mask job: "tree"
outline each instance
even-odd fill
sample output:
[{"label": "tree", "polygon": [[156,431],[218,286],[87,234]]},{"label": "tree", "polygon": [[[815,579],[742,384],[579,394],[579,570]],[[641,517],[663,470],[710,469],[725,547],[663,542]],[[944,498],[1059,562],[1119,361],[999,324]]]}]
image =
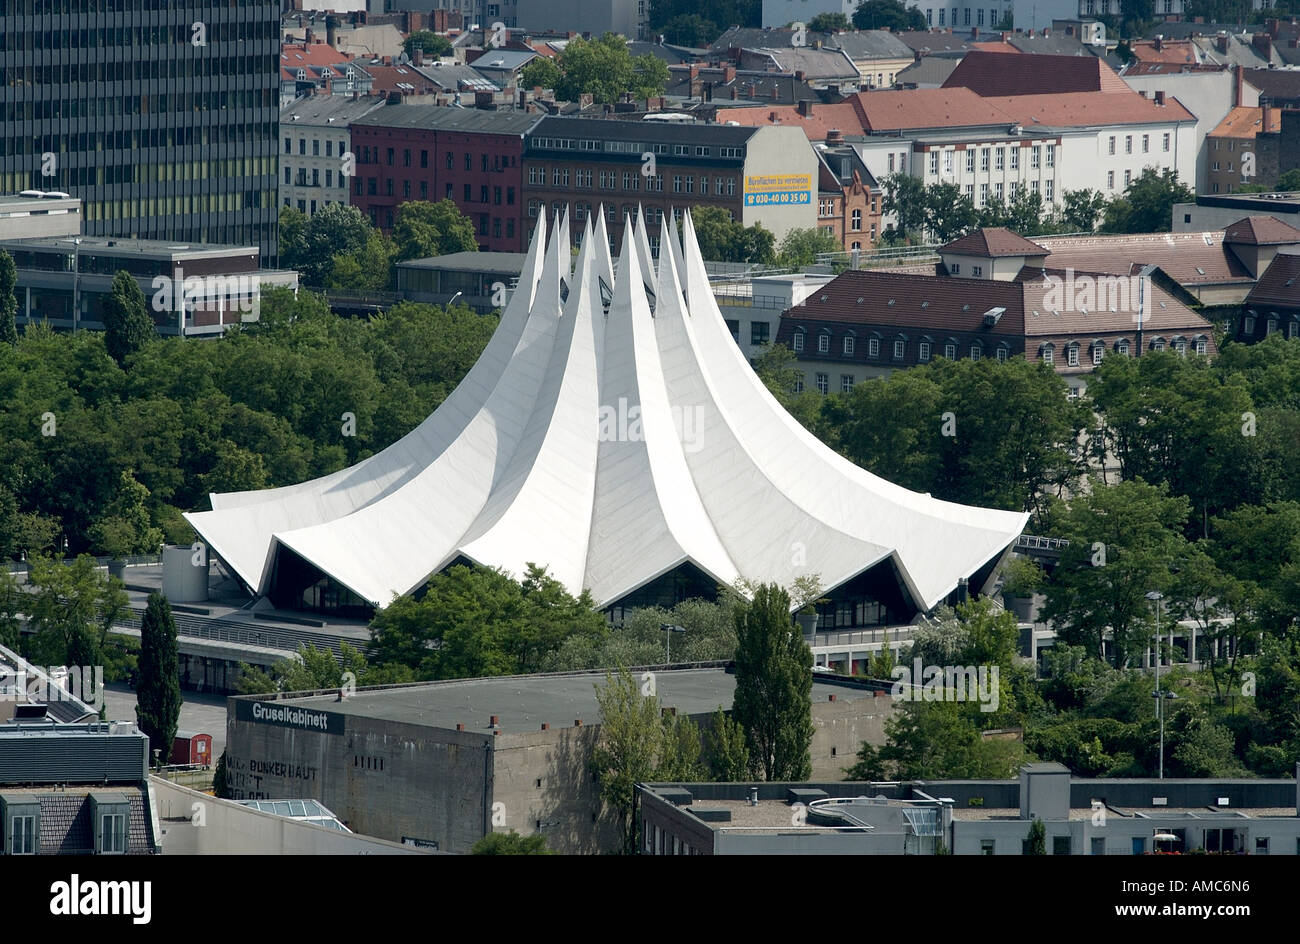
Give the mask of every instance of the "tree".
[{"label": "tree", "polygon": [[749,604],[736,609],[737,648],[735,661],[736,681],[732,718],[745,729],[752,767],[768,781],[804,781],[811,776],[810,748],[813,732],[811,714],[812,654],[793,624],[789,594],[778,585],[758,585]]},{"label": "tree", "polygon": [[807,25],[808,31],[813,32],[829,33],[836,32],[843,32],[852,30],[853,26],[849,18],[841,12],[828,12],[815,15]]},{"label": "tree", "polygon": [[1109,233],[1131,233],[1166,232],[1172,229],[1172,209],[1174,204],[1194,202],[1194,192],[1180,181],[1177,171],[1171,169],[1159,170],[1154,167],[1148,167],[1125,188],[1123,195],[1113,198],[1105,207],[1102,231]]},{"label": "tree", "polygon": [[1146,593],[1169,590],[1171,565],[1184,553],[1186,543],[1181,532],[1189,511],[1186,497],[1170,495],[1165,485],[1150,485],[1139,478],[1108,487],[1094,485],[1090,494],[1076,496],[1065,516],[1061,535],[1070,539],[1047,589],[1047,603],[1041,619],[1056,624],[1059,639],[1071,645],[1085,645],[1092,657],[1103,658],[1103,645],[1110,641],[1109,659],[1117,668],[1126,666],[1132,656],[1146,648],[1155,611]]},{"label": "tree", "polygon": [[414,59],[415,53],[418,48],[427,56],[443,57],[451,53],[452,45],[448,39],[430,30],[418,30],[410,33],[408,37],[403,42],[403,50],[409,59]]},{"label": "tree", "polygon": [[17,300],[16,296],[17,276],[16,266],[12,256],[6,251],[0,248],[0,343],[16,344],[18,338],[16,326]]},{"label": "tree", "polygon": [[163,594],[155,592],[149,595],[141,626],[141,642],[136,714],[141,729],[150,739],[151,751],[165,763],[170,756],[177,729],[182,702],[179,677],[177,633],[169,602]]},{"label": "tree", "polygon": [[1131,37],[1141,35],[1154,18],[1154,0],[1120,0],[1120,9],[1121,29],[1124,36]]},{"label": "tree", "polygon": [[958,184],[947,182],[931,185],[925,189],[925,216],[924,229],[938,242],[945,243],[960,237],[978,225],[979,215],[971,198],[962,192]]},{"label": "tree", "polygon": [[[616,675],[607,671],[605,685],[595,687],[601,717],[600,740],[592,754],[591,767],[598,781],[600,796],[612,809],[624,838],[625,851],[631,853],[637,849],[633,814],[636,784],[663,779],[687,779],[698,772],[688,763],[682,763],[693,753],[697,759],[700,749],[697,731],[693,747],[679,739],[677,725],[689,722],[672,715],[662,716],[657,696],[643,694],[638,683],[626,669],[620,668]],[[694,730],[694,724],[679,733],[688,743]]]},{"label": "tree", "polygon": [[120,559],[133,554],[157,553],[163,539],[162,531],[152,525],[148,507],[150,492],[128,469],[120,473],[119,486],[100,518],[91,528],[91,534],[98,546],[111,557]]},{"label": "tree", "polygon": [[37,591],[28,597],[29,626],[35,631],[31,646],[31,657],[39,664],[89,666],[104,664],[103,659],[110,629],[125,613],[128,601],[120,581],[99,574],[94,558],[82,554],[70,566],[48,558],[34,557],[29,564],[28,585]]},{"label": "tree", "polygon": [[0,645],[13,651],[17,650],[20,641],[21,615],[26,610],[26,596],[15,577],[6,569],[0,569]]},{"label": "tree", "polygon": [[121,366],[128,356],[143,347],[155,334],[154,324],[147,311],[145,297],[135,278],[127,271],[119,271],[112,281],[110,293],[104,300],[103,306],[104,342],[109,354]]},{"label": "tree", "polygon": [[750,771],[750,758],[744,728],[719,707],[715,713],[706,735],[706,753],[709,758],[710,779],[717,782],[735,782],[747,779]]},{"label": "tree", "polygon": [[393,241],[381,232],[371,229],[364,243],[352,254],[339,253],[331,257],[331,264],[323,286],[329,290],[362,293],[383,290],[392,286],[393,278],[392,260],[397,251]]},{"label": "tree", "polygon": [[1046,855],[1046,834],[1045,825],[1042,820],[1035,817],[1032,822],[1025,840],[1025,854],[1038,856]]},{"label": "tree", "polygon": [[855,27],[862,30],[888,29],[895,32],[907,30],[923,30],[927,28],[925,19],[918,8],[907,6],[899,0],[864,0],[856,9],[851,20]]},{"label": "tree", "polygon": [[406,202],[398,208],[393,233],[397,251],[397,261],[438,256],[452,253],[479,251],[473,224],[449,198],[435,203],[420,201]]},{"label": "tree", "polygon": [[556,97],[569,101],[577,101],[582,94],[590,94],[596,104],[615,103],[626,90],[637,98],[662,95],[670,76],[665,62],[651,54],[632,56],[624,39],[615,33],[607,33],[595,40],[585,40],[580,37],[570,40],[559,58],[558,66],[562,76],[555,86]]},{"label": "tree", "polygon": [[545,838],[539,834],[521,836],[513,830],[507,832],[491,832],[475,843],[470,850],[470,855],[549,855],[554,853],[546,847]]},{"label": "tree", "polygon": [[1086,189],[1065,190],[1061,215],[1062,223],[1067,231],[1091,233],[1095,231],[1098,219],[1106,205],[1106,199],[1100,191]]},{"label": "tree", "polygon": [[926,211],[925,186],[919,178],[900,171],[888,175],[883,179],[884,197],[882,206],[885,213],[896,214],[897,222],[895,231],[905,238],[920,237],[924,229],[926,221]]},{"label": "tree", "polygon": [[[361,211],[354,206],[342,204],[327,204],[301,224],[300,234],[287,246],[281,248],[282,263],[301,272],[305,283],[312,286],[325,286],[336,255],[353,256],[364,250],[374,229]],[[290,230],[299,225],[290,212]]]},{"label": "tree", "polygon": [[718,36],[720,31],[713,21],[708,20],[696,13],[681,14],[666,22],[659,30],[666,44],[684,46],[690,48],[704,48]]},{"label": "tree", "polygon": [[1294,168],[1281,175],[1273,189],[1277,191],[1293,192],[1300,191],[1300,168]]},{"label": "tree", "polygon": [[518,81],[519,87],[527,89],[540,88],[553,90],[558,87],[563,78],[563,74],[553,58],[540,55],[527,63],[520,72]]},{"label": "tree", "polygon": [[843,246],[833,235],[815,228],[798,228],[790,230],[781,241],[777,262],[780,266],[788,268],[804,268],[818,263],[818,255],[843,253]]},{"label": "tree", "polygon": [[776,261],[774,250],[775,236],[760,223],[747,227],[742,223],[732,219],[730,212],[718,207],[701,207],[693,210],[693,222],[703,258],[711,261],[751,263],[769,265]]},{"label": "tree", "polygon": [[232,798],[232,792],[229,786],[227,764],[227,753],[224,749],[214,768],[213,783],[213,793],[216,798],[227,799]]}]

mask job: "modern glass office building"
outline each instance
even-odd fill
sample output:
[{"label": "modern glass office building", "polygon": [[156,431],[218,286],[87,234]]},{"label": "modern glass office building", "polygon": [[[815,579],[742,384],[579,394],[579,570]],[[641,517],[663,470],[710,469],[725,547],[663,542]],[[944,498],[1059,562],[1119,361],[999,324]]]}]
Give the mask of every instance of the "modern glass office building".
[{"label": "modern glass office building", "polygon": [[0,5],[0,192],[14,193],[29,189],[63,191],[83,200],[85,235],[259,246],[265,266],[276,257],[279,13],[277,0],[5,0]]}]

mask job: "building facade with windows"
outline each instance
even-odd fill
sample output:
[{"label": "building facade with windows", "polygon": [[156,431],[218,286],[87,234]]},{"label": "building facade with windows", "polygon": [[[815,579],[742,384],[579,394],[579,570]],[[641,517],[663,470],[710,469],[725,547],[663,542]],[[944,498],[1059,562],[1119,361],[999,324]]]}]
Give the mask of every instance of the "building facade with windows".
[{"label": "building facade with windows", "polygon": [[528,134],[525,151],[525,214],[530,232],[540,215],[570,212],[575,242],[581,231],[580,225],[603,205],[613,253],[619,251],[624,222],[643,206],[651,251],[657,257],[665,214],[689,207],[718,207],[748,227],[759,222],[779,239],[792,229],[816,226],[820,163],[806,136],[797,128],[761,128],[651,120],[635,121],[547,117]]},{"label": "building facade with windows", "polygon": [[[278,3],[262,0],[220,5],[190,2],[163,7],[118,4],[113,14],[96,0],[68,0],[55,4],[32,0],[9,0],[0,10],[0,194],[31,189],[58,190],[83,200],[87,235],[258,246],[265,264],[273,263],[277,244]],[[195,44],[194,21],[204,25],[203,45]]]},{"label": "building facade with windows", "polygon": [[280,205],[292,207],[309,216],[329,204],[346,204],[350,203],[351,177],[355,175],[355,156],[351,150],[350,122],[385,106],[384,99],[313,95],[295,102],[281,112],[280,176],[279,189]]},{"label": "building facade with windows", "polygon": [[525,135],[544,118],[531,113],[398,104],[366,115],[352,122],[352,151],[356,159],[356,176],[351,179],[351,202],[387,233],[392,230],[399,205],[412,200],[436,202],[449,198],[473,222],[480,249],[498,252],[522,252],[528,239],[524,224],[523,163]]},{"label": "building facade with windows", "polygon": [[838,131],[832,131],[826,143],[816,145],[815,150],[820,163],[817,225],[818,229],[835,237],[846,252],[872,249],[881,235],[882,199],[881,188],[854,147],[844,142]]},{"label": "building facade with windows", "polygon": [[1212,325],[1155,281],[1056,268],[1047,250],[1004,229],[984,229],[944,246],[933,274],[850,269],[783,314],[776,340],[791,350],[803,375],[801,389],[827,393],[849,392],[856,383],[938,359],[1003,360],[1019,356],[1049,364],[1066,380],[1071,398],[1086,393],[1087,375],[1108,356],[1139,356],[1149,350],[1173,350],[1185,356],[1213,357],[1216,353]]}]

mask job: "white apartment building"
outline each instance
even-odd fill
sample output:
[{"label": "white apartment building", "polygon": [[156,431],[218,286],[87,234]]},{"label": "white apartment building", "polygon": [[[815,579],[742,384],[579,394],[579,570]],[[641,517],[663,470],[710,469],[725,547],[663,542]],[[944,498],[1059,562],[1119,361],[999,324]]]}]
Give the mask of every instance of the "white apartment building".
[{"label": "white apartment building", "polygon": [[295,102],[280,112],[280,150],[279,205],[294,207],[310,216],[329,203],[349,203],[349,175],[353,173],[355,161],[350,161],[350,123],[384,105],[384,98],[368,97],[355,99],[331,95],[314,95]]}]

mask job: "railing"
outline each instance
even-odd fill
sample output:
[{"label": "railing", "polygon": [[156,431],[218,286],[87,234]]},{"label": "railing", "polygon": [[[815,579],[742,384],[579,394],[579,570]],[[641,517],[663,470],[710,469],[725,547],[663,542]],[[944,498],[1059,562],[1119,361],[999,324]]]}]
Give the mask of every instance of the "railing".
[{"label": "railing", "polygon": [[1014,546],[1016,550],[1037,550],[1059,552],[1070,546],[1068,539],[1047,537],[1023,534],[1017,538]]},{"label": "railing", "polygon": [[903,625],[876,629],[854,630],[839,632],[829,632],[817,631],[810,645],[815,648],[883,643],[887,635],[889,643],[901,642],[909,639],[915,627],[908,625]]},{"label": "railing", "polygon": [[[178,636],[269,648],[295,652],[306,642],[318,647],[327,649],[340,656],[342,638],[328,634],[282,627],[264,627],[220,618],[207,620],[172,613]],[[120,618],[115,625],[140,630],[144,611],[140,608],[131,607],[132,616]],[[349,643],[359,650],[367,644],[366,640],[358,639]]]},{"label": "railing", "polygon": [[[97,567],[105,567],[111,562],[122,561],[128,566],[159,565],[162,561],[162,557],[159,553],[151,555],[132,555],[120,558],[106,556],[94,558]],[[28,573],[30,568],[30,561],[8,561],[0,564],[0,568],[11,574],[20,573]],[[65,566],[70,566],[76,563],[76,559],[65,558],[60,562]]]}]

